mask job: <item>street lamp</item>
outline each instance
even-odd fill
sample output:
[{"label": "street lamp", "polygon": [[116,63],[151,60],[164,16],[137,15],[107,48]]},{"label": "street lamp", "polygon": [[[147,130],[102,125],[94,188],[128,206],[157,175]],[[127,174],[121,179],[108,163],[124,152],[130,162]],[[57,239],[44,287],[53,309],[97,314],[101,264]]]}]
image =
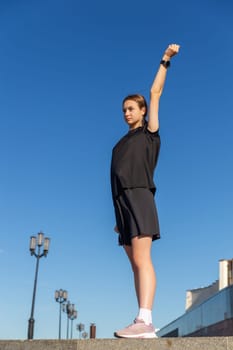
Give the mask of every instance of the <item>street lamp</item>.
[{"label": "street lamp", "polygon": [[67,313],[67,334],[66,338],[69,339],[69,320],[71,320],[71,336],[72,338],[72,334],[73,320],[77,318],[77,311],[75,309],[75,304],[71,304],[68,300],[66,304],[63,304],[63,311]]},{"label": "street lamp", "polygon": [[86,339],[88,336],[88,334],[85,330],[82,334],[83,339]]},{"label": "street lamp", "polygon": [[[38,274],[39,264],[39,259],[44,256],[45,257],[47,256],[49,248],[50,240],[48,237],[44,237],[44,235],[41,231],[40,233],[38,233],[37,237],[33,236],[31,236],[30,241],[30,249],[31,255],[36,257],[36,267],[34,283],[33,294],[32,300],[31,313],[30,318],[28,322],[28,339],[33,339],[34,327],[35,320],[34,319],[34,311],[35,303],[36,291]],[[41,254],[42,246],[43,247],[43,251]]]},{"label": "street lamp", "polygon": [[66,339],[70,338],[69,337],[69,314],[72,308],[72,303],[71,305],[70,301],[67,301],[65,305],[64,303],[62,306],[63,310],[63,312],[66,312],[67,316],[67,330]]},{"label": "street lamp", "polygon": [[57,303],[58,301],[60,305],[59,310],[59,339],[61,339],[61,307],[62,309],[61,305],[67,300],[68,296],[68,294],[66,290],[65,290],[59,289],[61,290],[56,290],[55,293],[55,299]]},{"label": "street lamp", "polygon": [[81,338],[81,334],[84,330],[85,329],[85,325],[81,323],[77,324],[76,327],[77,331],[79,331],[79,338]]},{"label": "street lamp", "polygon": [[69,317],[71,321],[71,332],[70,335],[71,333],[70,338],[71,340],[73,336],[73,322],[77,317],[77,313],[78,315],[77,310],[73,309],[72,312]]}]

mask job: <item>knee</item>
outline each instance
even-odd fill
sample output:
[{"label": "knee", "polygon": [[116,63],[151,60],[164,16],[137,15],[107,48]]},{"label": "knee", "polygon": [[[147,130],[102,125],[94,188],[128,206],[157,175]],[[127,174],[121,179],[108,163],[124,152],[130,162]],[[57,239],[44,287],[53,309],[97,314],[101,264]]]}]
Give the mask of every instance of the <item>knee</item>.
[{"label": "knee", "polygon": [[151,264],[151,260],[150,257],[148,257],[142,254],[133,254],[132,256],[131,265],[134,272],[139,270],[145,267],[147,267]]}]

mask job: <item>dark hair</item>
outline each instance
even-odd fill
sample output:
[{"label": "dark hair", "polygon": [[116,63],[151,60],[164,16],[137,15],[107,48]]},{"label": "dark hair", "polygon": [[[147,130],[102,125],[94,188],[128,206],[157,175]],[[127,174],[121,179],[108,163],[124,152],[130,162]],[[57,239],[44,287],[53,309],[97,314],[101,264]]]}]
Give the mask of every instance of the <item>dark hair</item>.
[{"label": "dark hair", "polygon": [[137,94],[134,94],[126,96],[123,100],[122,104],[123,106],[126,101],[131,100],[135,101],[138,105],[140,109],[145,108],[144,118],[146,117],[147,113],[147,109],[148,109],[146,100],[143,95]]}]

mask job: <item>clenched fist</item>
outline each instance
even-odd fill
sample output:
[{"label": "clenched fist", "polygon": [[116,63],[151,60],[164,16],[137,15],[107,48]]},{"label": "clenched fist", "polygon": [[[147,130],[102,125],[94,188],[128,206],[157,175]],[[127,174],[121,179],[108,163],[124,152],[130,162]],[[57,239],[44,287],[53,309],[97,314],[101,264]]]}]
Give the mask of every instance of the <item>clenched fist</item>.
[{"label": "clenched fist", "polygon": [[180,45],[174,44],[170,44],[172,45],[169,45],[167,49],[166,49],[164,54],[170,58],[177,54],[179,51]]}]

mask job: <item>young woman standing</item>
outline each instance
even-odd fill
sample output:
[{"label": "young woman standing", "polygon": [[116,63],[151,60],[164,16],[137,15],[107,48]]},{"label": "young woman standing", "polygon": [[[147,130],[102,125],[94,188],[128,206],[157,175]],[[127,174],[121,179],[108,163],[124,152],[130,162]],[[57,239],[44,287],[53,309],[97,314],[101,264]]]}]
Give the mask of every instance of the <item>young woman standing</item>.
[{"label": "young woman standing", "polygon": [[134,276],[135,288],[139,309],[138,314],[133,323],[125,328],[114,333],[115,337],[132,338],[152,338],[156,337],[155,330],[152,323],[152,310],[156,285],[156,278],[154,269],[151,258],[151,249],[152,241],[160,238],[159,224],[154,197],[156,189],[153,179],[155,169],[158,158],[160,146],[159,125],[158,110],[159,112],[159,102],[163,89],[167,73],[171,58],[179,52],[179,45],[171,44],[165,51],[150,91],[150,101],[148,115],[148,121],[146,121],[147,109],[147,104],[145,98],[141,95],[137,94],[127,96],[123,101],[123,110],[124,118],[129,127],[129,131],[116,145],[113,149],[111,167],[111,184],[113,201],[116,218],[116,225],[115,230],[119,235],[119,244],[123,246],[131,264]]}]

